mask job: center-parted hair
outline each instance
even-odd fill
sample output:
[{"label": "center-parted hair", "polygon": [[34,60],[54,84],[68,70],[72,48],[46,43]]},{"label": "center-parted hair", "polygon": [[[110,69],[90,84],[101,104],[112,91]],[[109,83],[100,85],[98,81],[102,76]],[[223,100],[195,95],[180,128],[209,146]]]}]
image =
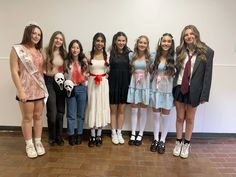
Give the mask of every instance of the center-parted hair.
[{"label": "center-parted hair", "polygon": [[157,46],[155,58],[153,67],[152,68],[152,75],[154,75],[156,74],[158,70],[158,65],[159,67],[161,57],[163,54],[163,50],[161,44],[162,41],[165,36],[169,36],[171,39],[171,45],[168,51],[166,58],[166,65],[165,70],[166,74],[171,75],[173,75],[175,72],[174,60],[175,50],[175,43],[173,37],[170,33],[164,33],[160,39]]},{"label": "center-parted hair", "polygon": [[[114,58],[119,55],[126,55],[131,51],[128,47],[127,44],[128,40],[126,34],[123,32],[118,32],[113,36],[111,49],[110,53],[110,57],[111,59]],[[122,50],[122,53],[120,53],[116,44],[117,38],[121,36],[123,36],[125,38],[126,42],[126,43]]]},{"label": "center-parted hair", "polygon": [[200,34],[197,28],[193,25],[188,25],[187,27],[186,25],[182,31],[180,39],[180,44],[176,49],[177,61],[176,59],[177,65],[177,66],[182,67],[185,59],[186,57],[187,44],[186,44],[184,39],[186,30],[191,29],[195,36],[194,46],[195,48],[196,53],[201,60],[205,61],[207,58],[206,59],[207,51],[207,45],[203,42],[202,42],[200,38]]},{"label": "center-parted hair", "polygon": [[146,49],[144,54],[145,56],[146,67],[145,71],[146,73],[150,71],[150,53],[149,40],[147,36],[143,35],[139,36],[135,44],[134,48],[134,52],[130,63],[131,67],[131,71],[133,74],[134,70],[134,62],[140,57],[140,53],[138,49],[138,45],[139,41],[143,38],[147,41],[147,49]]},{"label": "center-parted hair", "polygon": [[83,48],[81,42],[78,40],[75,39],[71,41],[68,47],[68,53],[67,57],[68,63],[67,61],[67,66],[69,69],[73,61],[73,59],[71,49],[74,43],[77,43],[80,49],[80,52],[78,56],[78,60],[82,69],[83,68],[87,65],[86,64],[84,61],[85,55],[83,51]]},{"label": "center-parted hair", "polygon": [[104,43],[103,51],[103,55],[106,67],[107,66],[108,66],[107,58],[106,45],[106,39],[104,34],[100,32],[99,32],[95,34],[93,38],[92,47],[92,51],[91,49],[90,56],[91,56],[89,64],[92,65],[92,59],[94,58],[95,52],[95,44],[98,38],[101,37]]},{"label": "center-parted hair", "polygon": [[64,62],[63,63],[63,69],[66,70],[66,66],[65,62],[67,55],[66,47],[66,43],[64,34],[60,31],[57,31],[53,33],[50,39],[48,47],[46,48],[47,62],[48,64],[49,62],[52,67],[53,67],[53,58],[54,58],[53,54],[55,50],[54,41],[56,36],[59,34],[61,35],[63,39],[63,43],[61,47],[60,45],[59,52],[59,53],[62,58]]}]

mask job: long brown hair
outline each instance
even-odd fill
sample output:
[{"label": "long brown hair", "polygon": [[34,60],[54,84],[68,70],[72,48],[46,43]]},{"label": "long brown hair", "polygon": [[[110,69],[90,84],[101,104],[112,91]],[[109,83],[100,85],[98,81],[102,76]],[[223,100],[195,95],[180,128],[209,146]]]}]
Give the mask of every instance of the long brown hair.
[{"label": "long brown hair", "polygon": [[42,48],[43,42],[43,35],[42,31],[40,27],[34,24],[31,24],[25,27],[23,36],[22,40],[20,44],[30,44],[31,42],[31,35],[35,28],[38,28],[39,29],[41,33],[41,37],[38,43],[36,45],[35,43],[35,48],[39,50],[43,49]]},{"label": "long brown hair", "polygon": [[92,59],[94,58],[95,52],[95,44],[98,38],[101,37],[104,43],[103,52],[103,56],[105,63],[106,67],[107,66],[109,65],[107,59],[106,44],[106,38],[104,34],[100,32],[99,32],[94,35],[92,45],[92,49],[90,53],[90,58],[91,56],[89,64],[92,65]]},{"label": "long brown hair", "polygon": [[147,41],[147,49],[145,51],[145,57],[146,67],[145,71],[146,73],[150,71],[150,53],[149,40],[147,36],[143,35],[139,36],[135,44],[134,48],[134,52],[132,56],[131,63],[130,61],[131,68],[131,72],[133,73],[135,69],[134,68],[134,63],[140,56],[139,50],[138,49],[138,45],[139,41],[143,38]]},{"label": "long brown hair", "polygon": [[59,34],[63,37],[63,43],[62,45],[59,49],[60,56],[62,57],[63,61],[63,69],[65,72],[66,68],[66,61],[65,63],[67,55],[66,47],[66,43],[64,34],[61,31],[57,31],[53,33],[50,39],[48,47],[46,48],[47,62],[45,63],[49,64],[50,67],[51,65],[51,71],[53,68],[53,57],[54,59],[53,53],[55,50],[54,41],[56,36]]},{"label": "long brown hair", "polygon": [[168,36],[171,38],[171,45],[168,51],[166,58],[166,62],[165,73],[168,75],[173,75],[175,72],[174,62],[175,48],[175,43],[173,37],[170,33],[164,33],[160,39],[157,46],[155,58],[153,67],[152,68],[152,76],[156,74],[158,70],[158,67],[160,63],[160,60],[163,54],[163,50],[161,44],[163,37]]},{"label": "long brown hair", "polygon": [[184,39],[186,30],[191,29],[195,36],[194,47],[195,45],[195,50],[198,56],[202,61],[206,61],[207,57],[206,59],[207,49],[207,45],[203,42],[200,39],[200,34],[197,28],[193,25],[187,25],[189,26],[185,26],[185,27],[182,31],[180,39],[180,44],[176,49],[177,60],[176,61],[178,66],[182,67],[183,64],[186,57],[186,54],[187,44],[186,44]]}]

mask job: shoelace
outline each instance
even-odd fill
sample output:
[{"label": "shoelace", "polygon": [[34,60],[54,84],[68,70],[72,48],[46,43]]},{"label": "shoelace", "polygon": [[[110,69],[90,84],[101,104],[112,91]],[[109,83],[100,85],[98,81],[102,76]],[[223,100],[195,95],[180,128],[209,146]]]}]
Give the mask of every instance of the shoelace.
[{"label": "shoelace", "polygon": [[187,153],[186,152],[188,149],[189,145],[188,144],[184,144],[182,149],[183,153]]},{"label": "shoelace", "polygon": [[176,143],[176,150],[178,151],[182,148],[181,143]]},{"label": "shoelace", "polygon": [[30,145],[25,148],[27,148],[27,152],[31,153],[35,152],[34,146],[32,145]]}]

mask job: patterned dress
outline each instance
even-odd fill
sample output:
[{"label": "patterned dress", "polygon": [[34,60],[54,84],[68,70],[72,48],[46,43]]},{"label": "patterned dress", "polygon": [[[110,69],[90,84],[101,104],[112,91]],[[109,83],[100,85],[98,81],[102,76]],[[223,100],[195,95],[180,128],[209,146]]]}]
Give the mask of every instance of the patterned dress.
[{"label": "patterned dress", "polygon": [[[31,75],[26,69],[24,65],[20,59],[18,59],[19,68],[20,72],[19,74],[21,82],[27,96],[27,100],[29,101],[31,100],[35,100],[43,98],[47,96],[42,88],[43,87],[40,87],[38,83],[35,82]],[[43,69],[42,71],[44,60],[42,55],[39,51],[35,52],[32,52],[22,45],[22,48],[25,53],[27,53],[28,57],[24,60],[26,60],[25,62],[28,64],[32,63],[36,69],[36,73],[37,71],[42,77],[43,79]],[[45,84],[44,81],[42,84],[46,85]],[[27,61],[28,60],[30,61]]]},{"label": "patterned dress", "polygon": [[172,93],[173,85],[173,77],[171,76],[165,75],[165,64],[159,64],[157,73],[155,74],[153,79],[151,83],[151,93],[150,106],[157,109],[159,108],[170,109],[173,107],[173,97]]},{"label": "patterned dress", "polygon": [[[141,103],[147,105],[149,105],[150,93],[150,76],[149,72],[145,72],[146,67],[146,63],[145,59],[141,60],[137,59],[134,63],[134,71],[131,77],[131,79],[128,92],[127,102],[130,103],[136,104]],[[152,63],[154,55],[151,54],[151,60],[150,62]],[[130,58],[131,60],[132,56],[130,53]]]}]

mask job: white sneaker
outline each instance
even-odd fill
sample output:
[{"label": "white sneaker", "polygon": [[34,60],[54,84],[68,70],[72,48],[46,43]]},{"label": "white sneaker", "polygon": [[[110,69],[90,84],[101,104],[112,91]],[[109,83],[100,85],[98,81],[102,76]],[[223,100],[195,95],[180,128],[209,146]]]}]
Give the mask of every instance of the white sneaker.
[{"label": "white sneaker", "polygon": [[117,134],[118,140],[120,144],[124,144],[125,142],[123,138],[121,133],[119,134]]},{"label": "white sneaker", "polygon": [[35,146],[36,147],[37,155],[39,155],[40,156],[45,154],[45,150],[41,142],[40,143],[36,143]]},{"label": "white sneaker", "polygon": [[31,158],[36,158],[37,157],[37,153],[35,149],[34,144],[28,144],[30,145],[26,145],[26,152],[28,157]]},{"label": "white sneaker", "polygon": [[184,158],[188,158],[190,149],[190,144],[189,143],[185,143],[184,145],[183,143],[182,149],[180,155],[180,157]]},{"label": "white sneaker", "polygon": [[182,141],[181,143],[178,141],[176,141],[175,146],[173,150],[173,155],[176,156],[180,156],[181,150],[183,145]]},{"label": "white sneaker", "polygon": [[116,145],[120,143],[119,142],[117,134],[115,133],[116,134],[112,134],[112,143]]}]

